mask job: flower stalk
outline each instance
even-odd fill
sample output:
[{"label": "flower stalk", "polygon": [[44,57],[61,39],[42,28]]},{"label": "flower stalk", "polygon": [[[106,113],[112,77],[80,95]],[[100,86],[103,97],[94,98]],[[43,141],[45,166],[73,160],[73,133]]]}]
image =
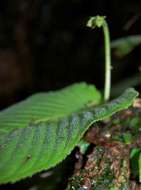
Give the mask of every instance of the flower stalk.
[{"label": "flower stalk", "polygon": [[104,38],[105,55],[105,77],[104,94],[104,100],[107,101],[110,99],[111,83],[111,55],[110,38],[110,34],[108,25],[106,21],[105,16],[94,16],[96,17],[91,17],[87,23],[87,26],[93,29],[96,27],[101,28],[101,27],[103,28]]}]

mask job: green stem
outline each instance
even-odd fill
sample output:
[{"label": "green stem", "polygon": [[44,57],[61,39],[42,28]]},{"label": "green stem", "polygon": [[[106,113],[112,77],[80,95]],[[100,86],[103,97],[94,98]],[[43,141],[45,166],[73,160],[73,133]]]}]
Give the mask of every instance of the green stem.
[{"label": "green stem", "polygon": [[104,95],[104,100],[107,101],[108,101],[110,97],[111,85],[111,54],[110,39],[110,34],[107,22],[105,21],[104,20],[103,27],[104,36],[105,50],[105,80]]},{"label": "green stem", "polygon": [[87,26],[93,29],[96,27],[102,27],[103,29],[104,36],[105,48],[105,78],[104,95],[104,100],[107,101],[108,101],[110,97],[111,85],[111,55],[110,38],[110,34],[107,22],[106,21],[104,16],[98,16],[100,15],[93,17],[92,16],[89,20],[87,24]]}]

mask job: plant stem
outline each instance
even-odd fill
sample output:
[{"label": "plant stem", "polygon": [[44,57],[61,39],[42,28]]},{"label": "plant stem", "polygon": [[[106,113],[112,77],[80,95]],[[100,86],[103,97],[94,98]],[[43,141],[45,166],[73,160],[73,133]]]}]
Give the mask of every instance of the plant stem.
[{"label": "plant stem", "polygon": [[105,79],[104,94],[104,100],[107,101],[108,101],[110,97],[111,85],[111,54],[110,39],[110,34],[107,22],[104,19],[104,22],[102,26],[103,28],[104,36],[105,56]]},{"label": "plant stem", "polygon": [[111,85],[111,55],[110,38],[110,34],[107,22],[106,21],[104,16],[98,16],[100,15],[93,17],[91,17],[87,23],[87,26],[93,29],[96,27],[101,27],[103,28],[105,48],[105,77],[104,94],[104,100],[107,101],[108,101],[110,97]]}]

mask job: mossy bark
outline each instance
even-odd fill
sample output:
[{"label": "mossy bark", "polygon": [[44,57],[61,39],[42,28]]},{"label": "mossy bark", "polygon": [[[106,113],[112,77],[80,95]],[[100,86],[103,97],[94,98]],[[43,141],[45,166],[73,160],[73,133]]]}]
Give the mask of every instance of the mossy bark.
[{"label": "mossy bark", "polygon": [[106,147],[98,146],[94,148],[93,152],[88,155],[88,159],[83,169],[80,170],[76,172],[72,178],[70,179],[69,184],[67,188],[67,190],[78,190],[82,189],[93,190],[108,190],[112,188],[115,188],[119,190],[127,189],[128,185],[129,175],[129,165],[127,153],[122,151],[123,147],[119,144],[117,144],[112,147]]},{"label": "mossy bark", "polygon": [[138,182],[134,180],[135,177],[133,175],[130,160],[130,153],[133,147],[141,148],[140,143],[141,145],[140,125],[141,127],[141,111],[140,107],[134,107],[116,115],[108,121],[104,123],[97,124],[97,126],[92,127],[90,131],[86,135],[84,139],[93,144],[93,149],[90,154],[88,154],[85,164],[81,165],[83,166],[77,170],[75,170],[74,174],[70,179],[66,190],[141,190],[141,186]]}]

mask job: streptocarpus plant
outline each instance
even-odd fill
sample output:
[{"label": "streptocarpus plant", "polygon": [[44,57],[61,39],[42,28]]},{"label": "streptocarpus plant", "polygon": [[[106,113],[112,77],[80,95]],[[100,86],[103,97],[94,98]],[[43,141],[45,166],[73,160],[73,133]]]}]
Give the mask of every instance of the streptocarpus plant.
[{"label": "streptocarpus plant", "polygon": [[[38,172],[49,169],[65,159],[79,142],[89,127],[94,123],[109,117],[119,111],[127,108],[132,104],[138,93],[132,88],[127,90],[118,98],[101,106],[101,93],[92,85],[88,85],[85,83],[80,83],[65,88],[59,91],[46,93],[40,93],[32,96],[22,102],[12,106],[0,112],[0,184],[10,183],[29,177]],[[109,40],[108,27],[104,17],[96,17],[96,25],[103,27],[105,36],[106,62],[105,98],[105,100],[109,100],[110,90],[110,53]]]}]

